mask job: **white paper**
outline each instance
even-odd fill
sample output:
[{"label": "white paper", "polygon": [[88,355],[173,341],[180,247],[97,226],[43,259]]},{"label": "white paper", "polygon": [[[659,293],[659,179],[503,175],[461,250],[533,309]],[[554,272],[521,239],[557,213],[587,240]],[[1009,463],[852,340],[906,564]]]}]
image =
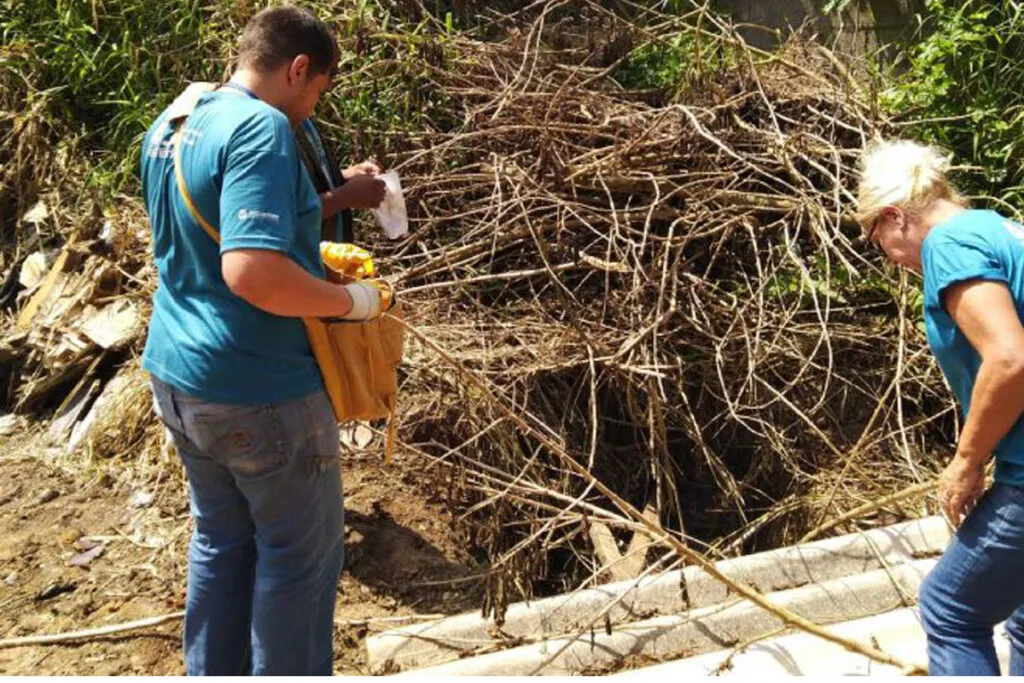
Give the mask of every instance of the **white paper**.
[{"label": "white paper", "polygon": [[399,178],[393,170],[379,175],[375,177],[385,183],[386,189],[385,197],[378,209],[372,209],[384,231],[390,239],[398,239],[408,234],[408,221],[405,203]]}]

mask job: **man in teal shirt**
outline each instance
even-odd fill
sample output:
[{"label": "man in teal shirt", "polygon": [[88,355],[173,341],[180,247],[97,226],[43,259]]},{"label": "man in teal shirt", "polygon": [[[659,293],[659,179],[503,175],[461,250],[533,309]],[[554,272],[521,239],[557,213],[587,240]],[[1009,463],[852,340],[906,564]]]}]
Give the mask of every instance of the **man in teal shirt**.
[{"label": "man in teal shirt", "polygon": [[[334,285],[326,281],[318,247],[321,234],[321,201],[298,155],[294,129],[309,117],[329,82],[337,57],[337,46],[328,29],[309,12],[288,6],[259,12],[246,26],[239,48],[239,67],[224,88],[203,95],[187,119],[181,139],[181,170],[197,212],[220,233],[220,245],[204,231],[185,203],[175,180],[175,126],[166,110],[150,128],[143,146],[141,172],[159,279],[143,362],[152,377],[156,410],[172,434],[188,475],[195,528],[190,548],[184,644],[189,675],[287,674],[331,674],[334,597],[342,563],[342,510],[338,429],[300,318],[305,317],[371,318],[379,314],[380,295],[371,284]],[[373,208],[383,199],[384,185],[367,174],[356,174],[332,194],[343,208]]]}]

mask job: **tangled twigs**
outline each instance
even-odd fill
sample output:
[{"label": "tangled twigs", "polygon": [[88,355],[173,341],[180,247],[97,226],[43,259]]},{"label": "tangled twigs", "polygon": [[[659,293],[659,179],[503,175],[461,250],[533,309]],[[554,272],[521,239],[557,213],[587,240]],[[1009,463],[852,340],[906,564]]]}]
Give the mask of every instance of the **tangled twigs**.
[{"label": "tangled twigs", "polygon": [[[851,220],[855,164],[864,141],[879,132],[870,110],[848,87],[849,72],[835,56],[795,43],[774,59],[747,49],[724,24],[705,16],[698,31],[683,18],[642,10],[627,17],[584,1],[540,4],[516,14],[524,30],[497,44],[454,37],[447,69],[431,69],[430,81],[458,113],[458,129],[429,136],[428,145],[398,159],[418,220],[412,238],[381,255],[406,293],[413,321],[552,432],[552,438],[585,456],[589,472],[634,507],[655,509],[663,525],[711,546],[747,528],[729,548],[736,553],[791,543],[821,522],[904,487],[927,469],[926,454],[909,452],[944,424],[941,382],[910,319],[913,303],[871,256],[860,251]],[[578,498],[589,487],[555,458],[526,449],[503,415],[476,400],[476,390],[457,375],[438,372],[431,359],[412,357],[406,365],[404,439],[458,466],[444,483],[455,513],[504,571],[492,588],[496,616],[512,590],[526,595],[539,577],[578,585],[589,573],[590,541],[570,524],[535,518],[539,505]],[[630,89],[627,55],[669,45],[691,28],[699,35],[700,65],[660,100]],[[887,402],[895,367],[902,415],[894,415]],[[580,560],[548,564],[543,558],[559,547]],[[894,438],[905,458],[894,462],[884,454]],[[611,49],[616,40],[634,46],[622,52]]]},{"label": "tangled twigs", "polygon": [[931,493],[938,487],[938,481],[927,481],[909,487],[875,501],[870,502],[848,511],[811,530],[800,539],[800,543],[806,543],[837,527],[883,509],[889,506],[902,501]]},{"label": "tangled twigs", "polygon": [[748,600],[776,616],[787,625],[814,635],[878,662],[896,667],[903,671],[914,671],[914,667],[875,647],[847,639],[837,635],[786,608],[774,604],[761,593],[741,582],[734,580],[722,573],[712,561],[680,540],[604,485],[573,458],[563,447],[548,436],[550,430],[537,428],[520,414],[494,395],[488,383],[469,370],[415,327],[403,321],[405,328],[463,378],[477,389],[486,401],[510,420],[521,432],[537,442],[558,458],[561,464],[612,503],[626,518],[645,529],[651,537],[669,546],[671,550]]}]

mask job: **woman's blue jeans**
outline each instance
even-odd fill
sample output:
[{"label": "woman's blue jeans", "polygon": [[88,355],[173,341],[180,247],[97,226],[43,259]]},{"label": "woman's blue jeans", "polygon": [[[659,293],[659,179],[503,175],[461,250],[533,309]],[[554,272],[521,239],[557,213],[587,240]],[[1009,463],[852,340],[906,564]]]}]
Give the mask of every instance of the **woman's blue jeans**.
[{"label": "woman's blue jeans", "polygon": [[184,640],[186,668],[189,675],[331,675],[333,662],[333,619],[337,586],[343,563],[343,507],[339,457],[339,431],[327,396],[322,392],[279,405],[247,406],[209,403],[184,394],[153,378],[155,409],[170,431],[188,476],[195,527],[190,546]]},{"label": "woman's blue jeans", "polygon": [[920,612],[928,643],[929,671],[931,675],[957,676],[972,675],[1000,675],[993,639],[993,628],[1006,619],[1006,629],[1011,642],[1010,675],[1024,675],[1024,532],[1024,488],[996,483],[982,498],[957,532],[935,569],[927,576],[920,589]]}]

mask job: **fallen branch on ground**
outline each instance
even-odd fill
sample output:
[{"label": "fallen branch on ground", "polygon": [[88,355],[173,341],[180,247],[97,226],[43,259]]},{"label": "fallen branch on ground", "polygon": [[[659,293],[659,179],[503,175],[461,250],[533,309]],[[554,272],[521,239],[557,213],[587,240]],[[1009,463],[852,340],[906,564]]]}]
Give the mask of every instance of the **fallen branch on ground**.
[{"label": "fallen branch on ground", "polygon": [[[165,615],[145,618],[140,620],[91,629],[64,633],[29,636],[0,640],[0,649],[34,646],[56,645],[117,635],[124,634],[181,620],[185,617],[184,610]],[[442,614],[430,614],[344,620],[335,620],[335,626],[367,626],[377,623],[392,624],[397,623],[440,620],[447,616]]]},{"label": "fallen branch on ground", "polygon": [[180,611],[166,615],[147,618],[130,622],[91,629],[65,633],[22,637],[0,640],[0,649],[4,649],[18,647],[63,644],[76,641],[86,640],[128,633],[180,620],[184,617],[184,612]]}]

